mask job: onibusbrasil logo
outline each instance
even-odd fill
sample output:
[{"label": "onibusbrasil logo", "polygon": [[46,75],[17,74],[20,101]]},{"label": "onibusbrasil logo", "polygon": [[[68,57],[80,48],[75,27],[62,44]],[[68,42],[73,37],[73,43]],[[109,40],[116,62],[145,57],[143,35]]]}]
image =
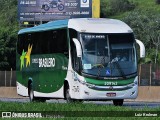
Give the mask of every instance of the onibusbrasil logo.
[{"label": "onibusbrasil logo", "polygon": [[21,66],[20,64],[20,69],[21,71],[24,66],[25,61],[26,59],[26,67],[30,66],[30,57],[32,49],[32,46],[34,46],[29,44],[28,47],[28,51],[26,53],[23,48],[22,55],[20,56]]}]

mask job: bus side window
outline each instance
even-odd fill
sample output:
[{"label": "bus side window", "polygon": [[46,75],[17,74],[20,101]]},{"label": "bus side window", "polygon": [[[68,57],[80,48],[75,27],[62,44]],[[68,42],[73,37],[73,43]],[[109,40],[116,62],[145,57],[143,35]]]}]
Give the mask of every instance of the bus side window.
[{"label": "bus side window", "polygon": [[59,46],[57,51],[61,53],[62,53],[68,57],[69,53],[68,55],[68,40],[67,33],[67,29],[59,29],[61,30],[56,30],[58,31],[57,36],[57,46]]},{"label": "bus side window", "polygon": [[24,50],[24,52],[28,51],[28,45],[31,44],[32,44],[31,39],[31,34],[21,34],[23,35],[19,35],[18,38],[17,49],[17,53],[21,55],[23,50]]},{"label": "bus side window", "polygon": [[22,35],[18,35],[17,50],[17,52],[20,56],[22,54],[23,48],[23,40],[22,42],[23,36]]},{"label": "bus side window", "polygon": [[49,37],[45,40],[49,42],[47,43],[46,47],[47,45],[49,49],[48,50],[49,53],[61,53],[67,56],[68,56],[68,47],[67,34],[67,30],[65,29],[62,29],[54,31],[49,31],[46,36],[47,36]]}]

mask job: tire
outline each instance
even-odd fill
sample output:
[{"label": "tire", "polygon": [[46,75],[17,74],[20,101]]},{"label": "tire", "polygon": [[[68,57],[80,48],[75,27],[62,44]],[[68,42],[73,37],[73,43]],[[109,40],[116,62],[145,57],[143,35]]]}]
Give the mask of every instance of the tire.
[{"label": "tire", "polygon": [[44,10],[47,11],[51,8],[46,4],[44,4]]},{"label": "tire", "polygon": [[46,99],[42,98],[34,97],[33,86],[31,82],[28,89],[28,93],[30,102],[46,102]]},{"label": "tire", "polygon": [[31,82],[28,88],[28,93],[30,102],[34,102],[35,100],[33,89],[33,87],[31,86],[33,86]]},{"label": "tire", "polygon": [[68,84],[65,90],[65,99],[67,103],[77,103],[75,102],[79,103],[83,103],[83,100],[79,99],[73,99],[70,97],[69,90],[70,90]]},{"label": "tire", "polygon": [[68,86],[65,90],[65,98],[67,103],[71,103],[75,101],[72,99],[71,98],[69,92],[69,91],[70,90]]},{"label": "tire", "polygon": [[120,100],[113,100],[113,104],[116,106],[122,106],[124,101],[123,99],[118,99]]},{"label": "tire", "polygon": [[59,12],[60,11],[64,10],[64,5],[63,4],[59,4],[58,7]]}]

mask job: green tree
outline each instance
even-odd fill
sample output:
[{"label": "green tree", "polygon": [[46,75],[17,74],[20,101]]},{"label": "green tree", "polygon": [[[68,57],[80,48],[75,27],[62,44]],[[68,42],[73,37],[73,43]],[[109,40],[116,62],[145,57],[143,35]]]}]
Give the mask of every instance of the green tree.
[{"label": "green tree", "polygon": [[121,13],[122,12],[124,12],[132,10],[135,8],[135,4],[134,3],[129,1],[130,0],[101,0],[101,9],[102,17],[106,17]]},{"label": "green tree", "polygon": [[[142,40],[145,45],[147,49],[146,49],[148,53],[146,59],[151,58],[151,60],[155,62],[156,63],[160,63],[160,60],[158,56],[158,52],[160,44],[160,15],[158,14],[154,14],[151,12],[146,12],[138,10],[136,11],[134,11],[128,15],[128,16],[124,18],[124,21],[134,30],[136,38]],[[149,49],[154,49],[154,59],[153,56],[153,52],[151,53],[150,54],[151,50]]]},{"label": "green tree", "polygon": [[0,70],[6,70],[15,69],[15,65],[16,63],[15,61],[16,55],[15,56],[16,51],[15,47],[16,49],[17,34],[18,30],[17,13],[17,0],[1,0],[0,3],[0,8],[1,6],[0,13],[0,25],[1,23],[0,32]]}]

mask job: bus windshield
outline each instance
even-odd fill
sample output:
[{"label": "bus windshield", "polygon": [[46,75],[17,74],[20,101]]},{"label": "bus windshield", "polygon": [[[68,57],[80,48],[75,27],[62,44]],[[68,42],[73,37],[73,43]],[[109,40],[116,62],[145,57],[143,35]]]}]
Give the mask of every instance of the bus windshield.
[{"label": "bus windshield", "polygon": [[84,33],[80,35],[80,39],[82,46],[83,53],[82,60],[82,73],[83,73],[94,76],[101,77],[124,77],[128,75],[132,75],[137,73],[137,62],[135,46],[133,34],[129,33],[123,34],[88,34]]}]

